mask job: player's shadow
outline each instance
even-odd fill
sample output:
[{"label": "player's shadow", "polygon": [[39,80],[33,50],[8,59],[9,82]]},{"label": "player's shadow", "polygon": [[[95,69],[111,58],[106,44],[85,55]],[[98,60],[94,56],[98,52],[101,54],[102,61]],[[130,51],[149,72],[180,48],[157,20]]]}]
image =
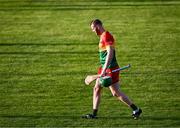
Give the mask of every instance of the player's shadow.
[{"label": "player's shadow", "polygon": [[[78,116],[74,115],[44,115],[41,113],[42,114],[37,115],[39,114],[35,115],[0,115],[1,118],[32,118],[36,119],[43,118],[60,119],[83,119],[81,115],[76,115]],[[163,121],[169,120],[176,121],[180,120],[180,117],[176,116],[178,117],[173,116],[173,117],[171,116],[167,117],[169,116],[164,117],[152,116],[146,116],[142,115],[138,120],[148,121],[149,120],[153,120],[155,121],[162,120],[160,121],[165,120]],[[130,116],[98,116],[97,121],[98,119],[103,120],[114,120],[123,119],[128,120],[130,119],[135,120]]]},{"label": "player's shadow", "polygon": [[[138,120],[145,120],[143,121],[154,120],[155,121],[162,120],[160,121],[165,120],[163,121],[167,120],[170,120],[175,121],[180,120],[180,117],[174,117],[176,116],[172,117],[167,117],[169,116],[164,117],[150,116],[143,116],[142,114],[141,118],[140,116]],[[111,120],[121,119],[125,119],[129,120],[130,119],[135,120],[130,116],[111,116],[113,117],[109,116],[101,116],[97,118],[99,119],[103,119],[108,120],[113,119]]]}]

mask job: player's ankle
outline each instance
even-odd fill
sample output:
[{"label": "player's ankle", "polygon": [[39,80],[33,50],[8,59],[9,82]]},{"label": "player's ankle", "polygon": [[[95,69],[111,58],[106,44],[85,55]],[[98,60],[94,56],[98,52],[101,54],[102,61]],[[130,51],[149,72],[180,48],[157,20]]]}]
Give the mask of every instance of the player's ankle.
[{"label": "player's ankle", "polygon": [[96,116],[97,116],[98,109],[93,109],[93,115]]}]

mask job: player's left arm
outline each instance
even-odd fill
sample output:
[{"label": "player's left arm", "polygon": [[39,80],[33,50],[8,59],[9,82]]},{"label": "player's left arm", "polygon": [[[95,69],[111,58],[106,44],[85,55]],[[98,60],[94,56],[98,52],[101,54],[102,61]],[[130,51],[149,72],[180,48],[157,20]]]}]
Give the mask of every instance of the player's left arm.
[{"label": "player's left arm", "polygon": [[110,64],[114,55],[114,50],[113,46],[109,45],[110,46],[106,46],[107,54],[106,60],[104,65],[103,68],[103,69],[100,76],[105,76],[105,73],[107,68]]}]

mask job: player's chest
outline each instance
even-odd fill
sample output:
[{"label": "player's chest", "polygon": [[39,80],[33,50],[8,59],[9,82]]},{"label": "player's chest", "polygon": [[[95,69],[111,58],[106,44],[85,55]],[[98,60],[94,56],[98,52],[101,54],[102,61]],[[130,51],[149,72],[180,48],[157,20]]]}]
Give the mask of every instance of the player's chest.
[{"label": "player's chest", "polygon": [[104,43],[103,39],[100,39],[99,44],[99,50],[102,51],[106,50],[105,41]]}]

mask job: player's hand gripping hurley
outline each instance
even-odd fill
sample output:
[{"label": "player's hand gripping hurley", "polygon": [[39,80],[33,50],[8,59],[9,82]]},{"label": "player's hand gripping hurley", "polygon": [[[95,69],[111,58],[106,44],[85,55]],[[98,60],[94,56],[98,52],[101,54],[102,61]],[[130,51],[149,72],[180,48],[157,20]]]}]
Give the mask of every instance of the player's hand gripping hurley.
[{"label": "player's hand gripping hurley", "polygon": [[[101,76],[99,75],[88,75],[85,79],[85,84],[88,85]],[[125,66],[114,70],[112,70],[112,74],[114,72],[115,72],[127,69],[131,67],[131,65],[129,64]],[[108,72],[110,73],[111,73],[111,72]]]}]

